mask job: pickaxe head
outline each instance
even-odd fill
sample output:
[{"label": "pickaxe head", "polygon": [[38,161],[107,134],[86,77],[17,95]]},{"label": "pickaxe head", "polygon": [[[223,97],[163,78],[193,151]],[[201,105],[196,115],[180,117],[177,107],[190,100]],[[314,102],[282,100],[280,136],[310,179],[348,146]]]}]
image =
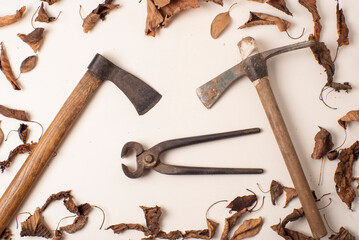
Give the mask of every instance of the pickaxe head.
[{"label": "pickaxe head", "polygon": [[245,37],[238,44],[243,61],[229,69],[203,85],[197,89],[197,94],[201,101],[207,108],[211,108],[229,86],[235,81],[246,75],[252,82],[256,80],[267,76],[268,74],[266,60],[273,56],[283,53],[315,45],[316,41],[306,41],[293,44],[269,50],[259,53],[254,39],[250,37]]},{"label": "pickaxe head", "polygon": [[157,102],[161,99],[161,95],[155,90],[144,82],[135,76],[120,68],[101,55],[97,53],[96,55],[88,67],[88,70],[95,74],[99,79],[104,81],[109,80],[113,82],[116,86],[120,88],[129,99],[131,101],[139,115],[143,115],[144,114],[157,104]]}]

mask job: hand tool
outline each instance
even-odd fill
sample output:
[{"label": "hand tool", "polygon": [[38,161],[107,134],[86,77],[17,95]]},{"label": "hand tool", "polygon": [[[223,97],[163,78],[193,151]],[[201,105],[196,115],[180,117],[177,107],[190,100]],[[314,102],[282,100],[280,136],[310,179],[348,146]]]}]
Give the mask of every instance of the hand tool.
[{"label": "hand tool", "polygon": [[317,207],[310,188],[291,140],[280,111],[269,83],[266,60],[273,56],[286,52],[308,47],[315,45],[315,41],[306,41],[293,44],[258,53],[254,38],[246,37],[239,44],[241,50],[245,58],[241,62],[200,87],[197,90],[197,94],[204,105],[209,108],[213,105],[227,88],[235,81],[244,76],[246,76],[253,82],[265,111],[285,162],[298,195],[314,238],[320,238],[326,235],[327,232]]},{"label": "hand tool", "polygon": [[173,175],[206,174],[256,174],[263,173],[263,169],[255,168],[222,168],[200,167],[195,167],[171,165],[165,164],[160,161],[160,155],[167,150],[199,143],[240,136],[252,134],[261,132],[259,128],[250,128],[252,129],[247,129],[229,132],[206,135],[184,138],[169,140],[161,142],[146,151],[141,144],[137,142],[127,142],[123,147],[121,156],[124,157],[132,150],[136,152],[137,169],[131,172],[126,165],[122,164],[123,171],[128,178],[138,178],[144,175],[145,169],[152,169],[160,173]]},{"label": "hand tool", "polygon": [[133,75],[118,67],[101,55],[97,54],[92,61],[83,77],[64,104],[40,140],[36,147],[31,153],[3,195],[0,200],[0,234],[4,230],[7,225],[32,186],[43,170],[59,144],[91,97],[102,82],[106,80],[110,80],[125,93],[135,107],[139,115],[146,113],[160,100],[161,96],[158,92]]}]

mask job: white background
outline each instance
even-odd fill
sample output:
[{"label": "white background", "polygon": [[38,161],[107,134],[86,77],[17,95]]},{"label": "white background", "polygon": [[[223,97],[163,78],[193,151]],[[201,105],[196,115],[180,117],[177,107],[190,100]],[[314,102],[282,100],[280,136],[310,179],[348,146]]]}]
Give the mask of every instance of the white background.
[{"label": "white background", "polygon": [[[205,215],[207,208],[218,200],[233,200],[236,196],[249,194],[247,188],[256,192],[259,198],[266,196],[264,206],[260,211],[247,215],[244,219],[262,216],[265,221],[262,230],[254,239],[281,239],[269,228],[300,205],[298,198],[284,208],[285,196],[280,197],[276,206],[271,205],[269,193],[260,193],[256,183],[268,190],[272,178],[287,186],[293,186],[255,90],[250,81],[245,78],[233,85],[212,109],[206,109],[196,96],[195,89],[240,61],[237,42],[247,35],[255,37],[261,51],[307,39],[313,30],[312,15],[295,0],[286,1],[293,14],[293,18],[267,5],[243,0],[231,9],[232,21],[226,31],[215,41],[210,35],[210,23],[216,15],[227,10],[235,1],[225,1],[224,7],[212,3],[200,2],[200,8],[182,12],[173,18],[168,27],[160,30],[155,38],[145,36],[146,2],[115,0],[122,7],[113,11],[88,34],[82,32],[82,22],[78,8],[81,4],[84,17],[100,2],[92,0],[71,1],[63,0],[45,9],[53,16],[63,11],[58,20],[50,24],[33,23],[38,27],[46,28],[45,39],[38,54],[38,66],[31,72],[21,75],[19,82],[23,90],[15,91],[1,73],[0,80],[0,104],[27,111],[31,119],[40,122],[46,129],[85,72],[88,65],[96,53],[100,53],[122,68],[141,78],[163,95],[161,101],[144,116],[139,116],[124,94],[109,82],[104,83],[95,94],[71,130],[18,212],[33,212],[37,206],[41,206],[52,193],[71,189],[77,203],[87,202],[102,207],[106,213],[105,227],[121,222],[146,224],[140,206],[161,206],[163,211],[161,222],[163,231],[198,229],[206,228]],[[328,109],[318,98],[320,91],[326,80],[324,69],[317,63],[309,49],[283,54],[268,61],[269,74],[274,92],[310,185],[318,195],[332,193],[317,205],[323,207],[332,199],[332,205],[321,210],[334,230],[345,227],[358,237],[358,200],[354,201],[352,211],[336,196],[333,178],[337,161],[324,163],[322,183],[318,186],[320,160],[310,159],[314,144],[314,137],[320,125],[332,133],[335,147],[343,141],[344,133],[337,120],[350,110],[358,109],[358,90],[359,32],[356,26],[359,3],[355,0],[343,0],[341,4],[350,30],[350,45],[341,47],[336,63],[335,82],[349,81],[354,89],[349,93],[325,92],[326,102],[338,110]],[[121,162],[135,167],[134,155],[122,160],[120,156],[122,146],[128,141],[137,141],[148,147],[169,139],[236,130],[259,126],[263,131],[259,134],[175,149],[162,156],[164,162],[171,164],[228,167],[258,167],[266,169],[263,175],[211,176],[166,176],[153,171],[138,179],[127,179],[121,168]],[[1,1],[0,16],[12,14],[23,5],[28,7],[21,22],[0,29],[0,41],[4,42],[8,56],[17,77],[21,61],[34,53],[31,48],[17,37],[17,33],[32,32],[31,17],[41,2],[32,0]],[[144,236],[140,232],[130,231],[118,236],[110,230],[98,230],[103,217],[99,209],[90,213],[88,226],[73,235],[66,234],[66,239],[139,239]],[[249,11],[265,12],[281,17],[291,22],[290,34],[297,37],[305,26],[304,36],[299,40],[293,40],[274,26],[259,26],[241,30],[236,29],[248,20]],[[336,1],[317,1],[323,27],[321,38],[334,56],[337,38],[336,21]],[[50,206],[44,214],[45,219],[51,229],[55,229],[60,219],[69,215],[60,202]],[[10,168],[0,175],[0,193],[4,191],[26,158],[27,154],[16,157]],[[220,203],[209,210],[208,217],[220,223],[215,239],[220,239],[224,218],[229,216],[225,203]],[[11,150],[21,143],[13,132],[0,148],[0,158],[5,160]],[[349,147],[358,137],[359,124],[353,122],[348,129],[348,137],[344,147]],[[20,122],[0,116],[1,127],[5,133],[18,128]],[[304,219],[291,224],[287,227],[310,234],[309,227]],[[31,140],[37,141],[41,133],[39,125],[30,123]],[[14,239],[21,239],[14,218],[10,225]],[[18,217],[21,222],[28,217],[25,213]],[[353,176],[359,176],[355,162]],[[70,223],[72,219],[62,220],[61,225]]]}]

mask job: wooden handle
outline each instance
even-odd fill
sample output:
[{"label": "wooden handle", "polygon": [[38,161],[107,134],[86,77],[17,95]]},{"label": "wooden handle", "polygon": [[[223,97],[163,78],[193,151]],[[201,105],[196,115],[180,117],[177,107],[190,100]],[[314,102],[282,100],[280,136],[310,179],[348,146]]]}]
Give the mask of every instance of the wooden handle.
[{"label": "wooden handle", "polygon": [[40,140],[35,149],[31,153],[3,195],[0,200],[0,234],[6,228],[16,211],[36,180],[39,176],[63,138],[74,122],[86,104],[88,100],[93,94],[101,82],[95,75],[88,70],[64,104],[59,112]]},{"label": "wooden handle", "polygon": [[264,77],[253,82],[254,86],[255,86],[274,134],[294,185],[296,190],[314,238],[320,238],[326,235],[327,232],[317,207],[311,190],[309,186],[297,155],[291,140],[285,124],[272,91],[268,78]]}]

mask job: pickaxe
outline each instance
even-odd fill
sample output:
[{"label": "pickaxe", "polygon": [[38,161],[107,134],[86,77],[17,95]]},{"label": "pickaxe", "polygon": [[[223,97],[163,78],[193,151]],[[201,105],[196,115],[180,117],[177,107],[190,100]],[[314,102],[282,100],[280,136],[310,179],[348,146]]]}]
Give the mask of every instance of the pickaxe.
[{"label": "pickaxe", "polygon": [[139,115],[145,114],[148,111],[160,100],[161,96],[158,92],[133,75],[121,69],[99,54],[97,54],[88,67],[87,71],[76,87],[66,101],[40,140],[35,148],[31,153],[3,195],[0,200],[0,233],[2,233],[32,186],[43,170],[56,149],[84,107],[101,83],[106,80],[110,80],[125,93],[135,107]]},{"label": "pickaxe", "polygon": [[218,76],[197,89],[197,94],[204,105],[209,108],[213,105],[227,88],[235,81],[246,75],[253,83],[256,89],[270,124],[296,190],[311,230],[314,238],[320,238],[326,235],[327,232],[317,207],[312,193],[295,150],[273,93],[269,82],[266,61],[270,57],[286,52],[312,46],[317,43],[313,41],[306,41],[258,53],[254,38],[248,37],[242,40],[239,44],[240,50],[243,60],[238,64]]}]

